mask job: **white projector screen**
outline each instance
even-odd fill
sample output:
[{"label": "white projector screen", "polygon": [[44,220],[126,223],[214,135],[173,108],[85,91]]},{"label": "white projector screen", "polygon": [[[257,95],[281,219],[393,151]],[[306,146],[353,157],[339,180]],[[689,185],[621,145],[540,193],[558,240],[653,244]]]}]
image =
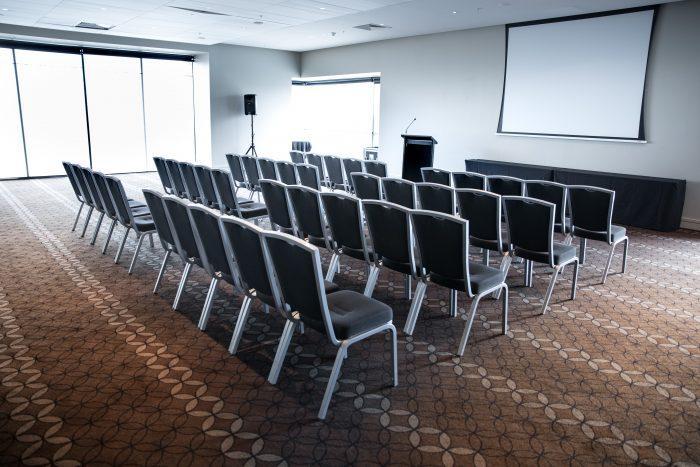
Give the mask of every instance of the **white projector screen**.
[{"label": "white projector screen", "polygon": [[644,141],[643,103],[647,63],[656,7],[645,8],[508,25],[506,29],[506,65],[504,86],[498,132],[503,134]]}]

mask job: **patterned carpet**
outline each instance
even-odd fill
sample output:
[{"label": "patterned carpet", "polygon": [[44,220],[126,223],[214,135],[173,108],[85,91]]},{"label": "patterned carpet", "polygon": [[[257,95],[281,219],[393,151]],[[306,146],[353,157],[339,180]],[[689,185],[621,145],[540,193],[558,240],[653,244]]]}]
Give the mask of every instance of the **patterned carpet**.
[{"label": "patterned carpet", "polygon": [[[195,328],[209,280],[201,270],[192,275],[179,312],[170,309],[182,266],[172,260],[159,296],[151,293],[163,251],[146,246],[132,277],[125,272],[136,242],[128,242],[121,265],[111,262],[122,230],[114,236],[107,256],[99,254],[108,228],[103,224],[96,246],[89,246],[94,220],[84,240],[70,230],[78,205],[65,178],[0,182],[0,465],[30,464],[247,465],[358,464],[485,465],[698,464],[700,457],[700,232],[682,231],[666,234],[632,228],[628,272],[620,275],[621,254],[615,255],[612,274],[604,286],[599,284],[608,247],[594,243],[580,272],[577,301],[568,301],[571,272],[567,270],[554,292],[550,314],[537,315],[548,280],[547,270],[537,267],[534,288],[522,288],[522,265],[511,268],[510,333],[500,336],[500,309],[496,300],[483,300],[464,358],[454,356],[463,328],[467,298],[459,297],[460,319],[449,319],[447,290],[430,286],[412,339],[399,332],[399,387],[390,387],[390,342],[379,335],[351,348],[325,422],[315,419],[336,351],[316,333],[295,336],[277,387],[265,381],[284,320],[254,308],[238,356],[226,352],[241,299],[229,288],[219,295],[206,333]],[[374,297],[393,306],[397,329],[405,323],[408,306],[400,276],[382,272]],[[363,264],[344,259],[338,284],[361,292],[366,277]],[[158,186],[154,174],[121,176],[130,196],[138,196],[141,188]]]}]

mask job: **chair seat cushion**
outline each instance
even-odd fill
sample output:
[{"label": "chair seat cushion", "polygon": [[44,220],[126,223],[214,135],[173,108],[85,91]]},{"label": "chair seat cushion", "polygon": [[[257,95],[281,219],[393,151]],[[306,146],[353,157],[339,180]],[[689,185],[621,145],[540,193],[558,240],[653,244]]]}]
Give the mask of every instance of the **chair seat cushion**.
[{"label": "chair seat cushion", "polygon": [[574,246],[561,244],[554,242],[553,245],[554,260],[554,264],[557,265],[564,263],[570,260],[576,256],[576,249]]},{"label": "chair seat cushion", "polygon": [[146,206],[146,204],[138,200],[132,199],[128,199],[128,203],[131,208],[140,207]]},{"label": "chair seat cushion", "polygon": [[242,218],[247,219],[264,216],[268,214],[267,208],[265,204],[252,202],[247,204],[239,205],[240,210]]},{"label": "chair seat cushion", "polygon": [[150,216],[150,211],[148,207],[146,206],[138,206],[136,207],[132,207],[131,212],[132,210],[132,215],[135,217],[146,216]]},{"label": "chair seat cushion", "polygon": [[[580,229],[575,229],[574,236],[587,239],[599,241],[603,242],[608,243],[607,232],[594,232],[584,231]],[[614,243],[618,242],[626,236],[626,228],[616,225],[611,225],[611,242]]]},{"label": "chair seat cushion", "polygon": [[242,198],[238,197],[237,200],[237,201],[239,205],[255,203],[250,199],[246,198]]},{"label": "chair seat cushion", "polygon": [[328,295],[327,300],[334,331],[338,339],[344,340],[390,322],[393,318],[392,309],[387,305],[355,291],[341,290]]},{"label": "chair seat cushion", "polygon": [[615,225],[611,225],[612,243],[615,243],[623,239],[626,235],[626,228],[619,226]]},{"label": "chair seat cushion", "polygon": [[134,219],[134,223],[133,227],[139,231],[146,231],[155,230],[155,226],[152,216],[145,216],[135,217]]},{"label": "chair seat cushion", "polygon": [[337,291],[341,288],[336,284],[332,282],[324,280],[324,287],[326,294],[329,294]]},{"label": "chair seat cushion", "polygon": [[[499,269],[484,265],[480,263],[469,262],[470,280],[471,292],[476,295],[482,292],[490,289],[505,281],[506,274]],[[434,273],[430,273],[430,282],[455,290],[466,291],[464,278],[447,277]]]}]

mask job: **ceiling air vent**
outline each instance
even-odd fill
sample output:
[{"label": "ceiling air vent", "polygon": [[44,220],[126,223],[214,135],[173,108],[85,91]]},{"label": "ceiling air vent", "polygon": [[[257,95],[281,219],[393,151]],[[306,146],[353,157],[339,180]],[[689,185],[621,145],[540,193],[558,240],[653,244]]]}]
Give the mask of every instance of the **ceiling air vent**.
[{"label": "ceiling air vent", "polygon": [[94,30],[109,30],[114,26],[106,26],[94,23],[86,22],[81,22],[74,26],[77,28],[89,29]]},{"label": "ceiling air vent", "polygon": [[368,24],[354,26],[354,28],[363,30],[370,31],[377,29],[389,29],[392,27],[382,24],[370,23]]},{"label": "ceiling air vent", "polygon": [[230,15],[223,13],[214,11],[198,9],[185,7],[174,6],[170,6],[170,8],[176,9],[193,13],[208,15],[223,16],[230,16]]}]

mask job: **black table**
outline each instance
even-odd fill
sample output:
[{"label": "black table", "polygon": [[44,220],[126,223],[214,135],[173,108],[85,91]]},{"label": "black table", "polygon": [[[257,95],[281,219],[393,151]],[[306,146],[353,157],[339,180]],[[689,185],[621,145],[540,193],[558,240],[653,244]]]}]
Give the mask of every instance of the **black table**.
[{"label": "black table", "polygon": [[526,179],[536,179],[554,181],[568,185],[588,185],[615,190],[616,194],[613,216],[613,223],[662,231],[672,231],[679,228],[684,204],[686,181],[682,180],[591,171],[517,163],[478,159],[465,159],[466,170],[488,175],[506,175]]}]

